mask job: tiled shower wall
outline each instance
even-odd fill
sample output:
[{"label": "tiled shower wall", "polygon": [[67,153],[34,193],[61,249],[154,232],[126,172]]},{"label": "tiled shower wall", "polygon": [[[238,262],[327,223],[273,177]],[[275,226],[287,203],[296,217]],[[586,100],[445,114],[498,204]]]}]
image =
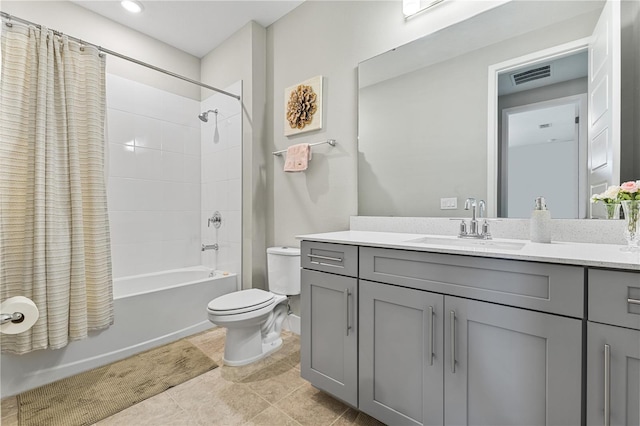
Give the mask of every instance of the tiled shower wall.
[{"label": "tiled shower wall", "polygon": [[[112,245],[113,273],[115,278],[203,264],[221,270],[240,273],[241,269],[241,111],[239,101],[224,95],[215,95],[202,102],[177,95],[108,73],[107,79],[108,202]],[[213,227],[207,229],[207,219],[217,210],[223,214],[222,226],[216,233]],[[213,112],[208,123],[203,123],[197,118],[200,112],[215,108],[219,109],[217,131]],[[201,243],[213,244],[217,240],[220,246],[220,251],[201,252]],[[240,94],[241,81],[225,90]]]},{"label": "tiled shower wall", "polygon": [[107,75],[107,135],[109,155],[108,202],[111,231],[114,278],[196,265],[200,264],[200,139],[199,102],[113,75]]},{"label": "tiled shower wall", "polygon": [[[201,231],[203,244],[219,244],[219,251],[211,250],[202,253],[202,264],[223,271],[237,272],[240,281],[241,265],[241,216],[242,136],[242,122],[241,105],[238,100],[222,94],[215,94],[202,102],[202,111],[218,109],[218,114],[209,113],[209,122],[201,124],[201,154],[202,158],[201,183]],[[207,219],[211,217],[216,210],[222,214],[222,226],[218,229],[207,226]],[[240,94],[242,89],[240,81],[224,89],[232,93]]]}]

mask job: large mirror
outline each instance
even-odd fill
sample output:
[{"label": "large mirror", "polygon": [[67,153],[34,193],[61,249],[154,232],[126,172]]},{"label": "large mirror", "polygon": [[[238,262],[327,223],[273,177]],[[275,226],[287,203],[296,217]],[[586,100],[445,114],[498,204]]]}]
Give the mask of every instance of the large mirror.
[{"label": "large mirror", "polygon": [[[512,1],[438,32],[363,62],[359,66],[359,111],[358,206],[359,216],[465,216],[464,200],[469,197],[490,201],[492,217],[528,217],[533,206],[532,196],[521,189],[533,182],[546,182],[546,189],[532,189],[534,193],[552,198],[548,203],[553,217],[590,217],[589,192],[593,190],[587,182],[589,165],[586,134],[589,53],[584,43],[590,39],[606,4],[602,1]],[[613,168],[616,172],[613,182],[640,178],[640,126],[635,118],[640,110],[639,1],[621,1],[621,127],[616,129],[620,142],[619,158]],[[537,73],[544,73],[547,66],[564,70],[565,76],[547,83],[526,81],[518,91],[503,91],[500,80],[507,79],[514,85],[514,75],[526,79]],[[553,200],[555,196],[575,200],[574,207],[566,208],[558,201],[555,215]],[[580,123],[558,122],[561,116],[574,121],[578,115],[585,116]],[[490,73],[495,73],[495,86],[492,98]],[[536,129],[537,135],[523,133],[527,128]],[[552,196],[553,187],[566,189]],[[534,55],[548,52],[548,60]],[[510,158],[520,160],[509,167]],[[531,142],[540,137],[546,143]],[[556,156],[562,150],[567,157]],[[532,117],[527,125],[525,116]]]}]

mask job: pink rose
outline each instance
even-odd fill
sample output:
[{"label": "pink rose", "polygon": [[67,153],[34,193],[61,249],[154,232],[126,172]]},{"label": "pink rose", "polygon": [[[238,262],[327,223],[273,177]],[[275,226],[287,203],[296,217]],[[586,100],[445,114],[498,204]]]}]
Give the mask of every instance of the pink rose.
[{"label": "pink rose", "polygon": [[629,181],[624,183],[620,186],[620,190],[626,192],[631,193],[635,193],[638,191],[638,187],[637,182],[633,181]]}]

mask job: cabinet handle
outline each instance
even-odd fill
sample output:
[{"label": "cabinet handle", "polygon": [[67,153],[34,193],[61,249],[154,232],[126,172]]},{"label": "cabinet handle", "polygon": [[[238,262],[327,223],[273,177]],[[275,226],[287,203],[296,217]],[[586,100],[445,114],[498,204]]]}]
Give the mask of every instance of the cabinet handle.
[{"label": "cabinet handle", "polygon": [[350,293],[349,289],[345,289],[344,292],[345,313],[346,315],[346,336],[349,336],[349,330],[351,329],[350,320],[349,299]]},{"label": "cabinet handle", "polygon": [[628,297],[627,302],[631,304],[640,305],[640,300],[631,298],[629,298]]},{"label": "cabinet handle", "polygon": [[429,343],[428,350],[429,366],[433,365],[434,340],[434,311],[432,306],[428,306],[429,329]]},{"label": "cabinet handle", "polygon": [[344,260],[341,258],[332,257],[317,255],[311,254],[307,254],[308,257],[313,259],[314,258],[324,260],[339,262],[341,262]]},{"label": "cabinet handle", "polygon": [[604,426],[610,426],[610,395],[611,387],[610,378],[611,380],[610,374],[611,362],[610,357],[611,357],[609,344],[605,344],[604,347]]},{"label": "cabinet handle", "polygon": [[451,372],[455,374],[456,354],[456,325],[455,327],[456,316],[455,311],[451,310],[450,313],[450,323],[451,345]]}]

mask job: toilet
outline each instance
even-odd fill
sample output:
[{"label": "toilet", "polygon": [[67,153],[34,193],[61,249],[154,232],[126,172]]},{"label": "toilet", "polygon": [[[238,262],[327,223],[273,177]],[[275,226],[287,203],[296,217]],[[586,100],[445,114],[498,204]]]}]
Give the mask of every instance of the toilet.
[{"label": "toilet", "polygon": [[269,291],[258,289],[249,289],[227,294],[214,299],[207,306],[209,320],[216,325],[227,328],[223,362],[229,366],[242,366],[259,360],[274,352],[282,345],[281,332],[282,323],[288,314],[288,295],[300,295],[300,249],[288,247],[273,247],[267,249],[267,263]]}]

